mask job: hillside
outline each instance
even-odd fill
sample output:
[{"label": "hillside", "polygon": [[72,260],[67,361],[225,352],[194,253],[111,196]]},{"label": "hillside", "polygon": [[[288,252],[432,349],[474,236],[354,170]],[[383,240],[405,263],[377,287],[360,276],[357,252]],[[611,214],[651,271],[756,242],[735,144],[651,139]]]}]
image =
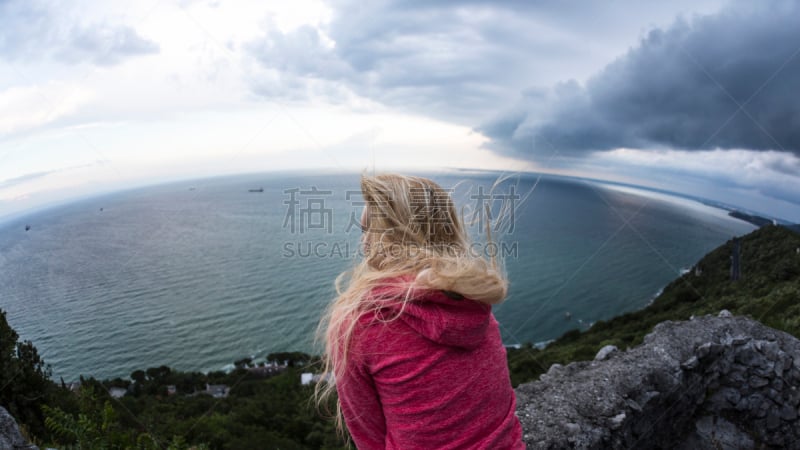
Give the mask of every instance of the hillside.
[{"label": "hillside", "polygon": [[750,223],[759,227],[767,226],[773,224],[773,220],[763,217],[757,215],[753,215],[749,214],[739,211],[732,211],[727,214],[730,216]]},{"label": "hillside", "polygon": [[730,282],[731,262],[734,240],[729,241],[705,256],[694,266],[700,270],[692,270],[670,283],[656,299],[646,308],[597,323],[584,333],[577,330],[568,332],[542,350],[529,346],[508,350],[509,367],[514,385],[535,379],[553,364],[593,359],[599,349],[606,345],[614,345],[621,349],[636,346],[658,323],[668,320],[686,320],[693,316],[714,314],[725,308],[736,315],[749,316],[771,327],[800,337],[800,235],[784,227],[770,225],[756,230],[741,238],[741,279]]}]

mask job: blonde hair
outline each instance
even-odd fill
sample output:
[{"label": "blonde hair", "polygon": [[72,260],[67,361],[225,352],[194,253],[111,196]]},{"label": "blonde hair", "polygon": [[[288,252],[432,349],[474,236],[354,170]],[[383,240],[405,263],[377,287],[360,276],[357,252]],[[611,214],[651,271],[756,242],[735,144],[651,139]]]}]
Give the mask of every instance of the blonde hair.
[{"label": "blonde hair", "polygon": [[[387,306],[385,301],[369,295],[375,287],[390,285],[406,295],[393,301],[400,302],[399,313],[387,320],[395,320],[411,297],[412,288],[451,291],[469,299],[490,304],[500,303],[506,297],[508,282],[495,257],[485,258],[473,252],[467,232],[449,193],[434,182],[425,178],[392,174],[374,176],[361,176],[361,190],[365,202],[363,243],[364,258],[351,269],[339,275],[336,280],[337,297],[329,306],[317,329],[317,340],[324,342],[323,366],[327,381],[316,384],[315,397],[318,407],[327,403],[335,389],[335,381],[344,375],[350,354],[350,343],[359,318]],[[343,433],[344,427],[340,404],[337,399],[335,410],[336,428]],[[487,222],[487,240],[491,242],[490,228]]]}]

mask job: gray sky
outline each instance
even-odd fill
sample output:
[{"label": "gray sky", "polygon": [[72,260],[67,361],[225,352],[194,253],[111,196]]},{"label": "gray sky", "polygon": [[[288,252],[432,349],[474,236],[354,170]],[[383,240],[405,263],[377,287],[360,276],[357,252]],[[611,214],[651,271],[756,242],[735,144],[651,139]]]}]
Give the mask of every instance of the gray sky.
[{"label": "gray sky", "polygon": [[256,2],[216,1],[71,2],[0,1],[0,216],[73,196],[178,178],[290,168],[364,169],[391,170],[438,167],[537,170],[633,183],[705,197],[800,222],[800,12],[796,1],[431,2],[331,1]]}]

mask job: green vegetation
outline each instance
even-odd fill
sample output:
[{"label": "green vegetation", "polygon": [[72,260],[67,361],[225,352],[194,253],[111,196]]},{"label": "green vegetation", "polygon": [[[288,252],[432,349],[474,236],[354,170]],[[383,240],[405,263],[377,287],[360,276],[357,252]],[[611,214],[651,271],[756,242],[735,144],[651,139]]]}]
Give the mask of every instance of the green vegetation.
[{"label": "green vegetation", "polygon": [[[70,411],[45,406],[46,424],[54,443],[82,448],[137,449],[248,449],[252,448],[299,449],[335,449],[344,447],[343,441],[336,435],[332,421],[320,416],[312,402],[313,386],[300,384],[300,373],[313,370],[310,364],[316,364],[309,355],[294,352],[268,356],[268,360],[287,362],[287,366],[268,374],[246,368],[244,361],[239,361],[239,367],[230,373],[214,372],[208,374],[179,372],[165,366],[134,371],[131,375],[133,382],[120,379],[101,381],[83,378],[77,395],[79,407]],[[223,385],[229,389],[226,396],[215,397],[207,389],[208,385]],[[113,400],[108,393],[111,387],[127,389],[128,395]]]},{"label": "green vegetation", "polygon": [[[344,448],[344,442],[336,435],[332,420],[319,414],[311,402],[313,387],[300,385],[300,373],[317,371],[318,361],[306,354],[295,352],[276,353],[266,356],[278,369],[254,368],[248,358],[236,361],[234,372],[190,373],[174,371],[165,366],[133,371],[128,379],[99,380],[81,379],[81,388],[74,392],[49,380],[50,372],[30,342],[20,342],[0,310],[0,402],[21,424],[24,432],[36,444],[66,449],[271,449]],[[727,243],[704,257],[694,270],[673,281],[651,305],[642,310],[597,323],[587,331],[570,331],[542,350],[528,346],[507,351],[513,385],[535,379],[552,364],[592,359],[602,346],[612,344],[622,349],[637,345],[656,324],[665,320],[686,320],[692,315],[715,314],[725,308],[736,314],[748,315],[772,327],[800,337],[800,235],[784,227],[766,226],[741,239],[741,280],[730,282],[730,257],[734,241]],[[230,388],[227,397],[211,396],[207,385],[225,385]],[[119,399],[111,398],[110,388],[124,389],[127,394]]]},{"label": "green vegetation", "polygon": [[34,345],[29,341],[19,342],[17,333],[7,323],[5,311],[0,310],[0,403],[19,423],[23,434],[34,436],[48,436],[42,406],[48,404],[66,408],[73,400],[65,390],[59,388],[49,379],[51,372],[39,355]]},{"label": "green vegetation", "polygon": [[[79,387],[73,392],[63,382],[59,385],[49,379],[50,371],[31,342],[18,342],[18,335],[7,323],[4,312],[0,309],[0,404],[17,420],[24,435],[35,444],[63,449],[135,449],[139,450],[238,449],[336,449],[345,447],[344,441],[336,434],[332,420],[321,416],[312,402],[313,385],[301,385],[300,373],[316,371],[319,361],[304,353],[288,352],[269,354],[266,359],[280,366],[251,367],[251,361],[239,360],[233,372],[190,373],[174,371],[165,366],[133,371],[129,379],[98,380],[81,378]],[[213,397],[207,385],[223,385],[229,388],[226,397]],[[125,389],[126,395],[115,400],[109,393],[110,388]]]},{"label": "green vegetation", "polygon": [[800,337],[800,235],[784,227],[768,225],[741,238],[741,280],[730,281],[730,259],[733,248],[733,240],[714,250],[698,262],[699,272],[693,270],[670,283],[653,303],[642,310],[621,315],[607,321],[598,322],[584,333],[577,330],[568,332],[542,350],[527,345],[522,348],[508,350],[509,366],[513,385],[536,379],[554,363],[566,364],[573,361],[593,359],[599,349],[606,345],[614,345],[623,350],[641,343],[644,337],[659,323],[666,320],[686,320],[693,316],[716,314],[724,308],[736,315],[749,316],[769,326]]},{"label": "green vegetation", "polygon": [[727,214],[730,216],[750,223],[759,227],[771,225],[773,224],[773,220],[763,217],[755,215],[751,215],[740,211],[732,211]]}]

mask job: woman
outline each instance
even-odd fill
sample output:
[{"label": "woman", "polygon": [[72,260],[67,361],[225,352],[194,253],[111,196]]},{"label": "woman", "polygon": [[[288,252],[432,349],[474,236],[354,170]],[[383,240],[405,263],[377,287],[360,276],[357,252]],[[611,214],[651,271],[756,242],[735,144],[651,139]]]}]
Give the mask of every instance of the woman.
[{"label": "woman", "polygon": [[396,175],[380,175],[361,178],[361,189],[366,204],[362,219],[364,259],[351,271],[340,275],[336,281],[338,295],[320,324],[320,334],[325,341],[325,368],[335,382],[316,385],[320,403],[335,389],[338,393],[337,426],[342,430],[342,417],[358,449],[489,449],[524,448],[520,423],[515,414],[515,394],[510,384],[505,351],[491,306],[504,300],[508,285],[494,260],[488,261],[471,253],[469,239],[448,192],[429,179]]}]

